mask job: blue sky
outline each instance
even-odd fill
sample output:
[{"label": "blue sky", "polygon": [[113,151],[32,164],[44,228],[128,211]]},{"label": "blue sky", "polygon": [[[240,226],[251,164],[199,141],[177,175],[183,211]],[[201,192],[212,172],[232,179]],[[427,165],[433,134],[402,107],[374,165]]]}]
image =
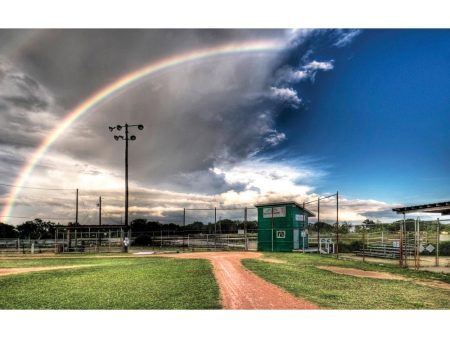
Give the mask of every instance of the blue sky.
[{"label": "blue sky", "polygon": [[319,182],[317,189],[321,191],[341,190],[350,198],[368,198],[382,200],[389,203],[421,203],[450,199],[448,188],[450,184],[450,30],[366,30],[345,48],[321,47],[313,56],[315,60],[334,60],[334,70],[317,74],[314,83],[308,82],[294,87],[307,103],[299,109],[286,109],[278,120],[278,129],[286,133],[287,139],[284,150],[292,157],[303,156],[315,158],[317,165],[326,167],[328,175]]}]

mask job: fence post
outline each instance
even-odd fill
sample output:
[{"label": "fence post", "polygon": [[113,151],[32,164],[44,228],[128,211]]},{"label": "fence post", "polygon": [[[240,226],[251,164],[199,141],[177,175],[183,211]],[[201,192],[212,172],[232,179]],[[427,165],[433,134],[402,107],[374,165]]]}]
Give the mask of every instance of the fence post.
[{"label": "fence post", "polygon": [[436,253],[435,266],[439,266],[439,250],[440,232],[440,221],[438,217],[437,222],[437,234],[436,249]]},{"label": "fence post", "polygon": [[160,238],[160,246],[162,249],[162,244],[163,238],[162,240],[163,232],[161,229]]},{"label": "fence post", "polygon": [[187,236],[187,241],[188,251],[189,249],[190,242],[189,237],[189,233]]},{"label": "fence post", "polygon": [[318,209],[317,216],[317,234],[318,250],[318,254],[321,254],[320,249],[320,198],[318,198],[317,203],[317,211]]},{"label": "fence post", "polygon": [[415,221],[414,243],[414,265],[416,270],[418,270],[420,266],[420,254],[419,250],[420,242],[420,220],[418,216]]},{"label": "fence post", "polygon": [[336,195],[336,229],[337,227],[336,234],[336,258],[339,259],[339,208],[339,195],[337,190]]},{"label": "fence post", "polygon": [[271,209],[271,223],[272,227],[271,232],[272,234],[271,239],[271,243],[272,241],[271,245],[272,253],[274,250],[274,225],[273,210],[273,206]]},{"label": "fence post", "polygon": [[365,262],[365,243],[366,239],[365,226],[363,226],[362,241],[362,247],[363,251],[362,249],[363,255],[363,262]]},{"label": "fence post", "polygon": [[248,247],[247,232],[247,207],[245,207],[244,212],[244,232],[245,246],[245,250],[248,251]]}]

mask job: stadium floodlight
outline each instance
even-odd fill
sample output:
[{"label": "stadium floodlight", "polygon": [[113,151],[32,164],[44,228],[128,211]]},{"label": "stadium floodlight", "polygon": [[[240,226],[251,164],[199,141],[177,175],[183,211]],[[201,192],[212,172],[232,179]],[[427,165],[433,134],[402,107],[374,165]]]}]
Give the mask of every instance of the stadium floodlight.
[{"label": "stadium floodlight", "polygon": [[[128,129],[132,127],[136,127],[140,130],[144,130],[144,126],[142,124],[136,125],[130,125],[126,123],[123,125],[118,125],[114,127],[109,127],[109,130],[112,131],[116,128],[119,132],[123,127],[125,130],[125,135],[114,135],[114,139],[117,141],[120,139],[125,140],[125,220],[124,225],[127,230],[128,226],[128,197],[129,193],[128,184],[128,141],[135,141],[137,136],[133,135],[129,136],[129,132]],[[124,244],[124,251],[125,249],[125,241]],[[125,237],[125,231],[124,234]]]}]

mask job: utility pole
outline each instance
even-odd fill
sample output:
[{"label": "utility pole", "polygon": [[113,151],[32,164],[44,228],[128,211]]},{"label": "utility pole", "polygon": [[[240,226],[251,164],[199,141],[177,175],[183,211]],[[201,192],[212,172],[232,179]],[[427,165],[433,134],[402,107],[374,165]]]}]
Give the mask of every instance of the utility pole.
[{"label": "utility pole", "polygon": [[99,226],[103,225],[102,224],[102,199],[100,195],[99,197],[99,203],[98,201],[97,205],[99,208]]},{"label": "utility pole", "polygon": [[79,202],[78,204],[79,194],[79,190],[77,187],[76,192],[76,208],[75,223],[76,227],[78,224],[78,206]]},{"label": "utility pole", "polygon": [[216,235],[217,229],[217,210],[218,209],[214,208],[214,218],[215,220],[214,225],[215,223],[214,227],[215,231],[215,235]]},{"label": "utility pole", "polygon": [[[113,132],[116,128],[119,132],[123,127],[125,130],[125,136],[121,135],[114,135],[114,138],[116,141],[123,140],[125,141],[125,222],[124,226],[127,231],[128,229],[128,208],[129,200],[128,195],[129,197],[128,178],[128,142],[137,140],[135,135],[129,136],[129,128],[136,127],[140,130],[144,130],[144,126],[142,124],[136,125],[130,125],[126,123],[123,125],[118,125],[114,127],[109,127],[110,132]],[[126,249],[125,244],[124,245],[124,249]]]},{"label": "utility pole", "polygon": [[[75,219],[75,227],[78,226],[78,213],[79,207],[78,209],[79,203],[79,190],[77,187],[76,192],[76,202]],[[71,245],[71,231],[70,226],[68,226],[67,231],[68,249],[70,249]],[[63,244],[64,246],[64,243]]]}]

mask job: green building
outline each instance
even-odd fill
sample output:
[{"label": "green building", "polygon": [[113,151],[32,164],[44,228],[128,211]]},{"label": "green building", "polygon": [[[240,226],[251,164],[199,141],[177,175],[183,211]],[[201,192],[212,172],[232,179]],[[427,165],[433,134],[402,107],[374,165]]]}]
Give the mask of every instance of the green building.
[{"label": "green building", "polygon": [[300,249],[308,248],[308,233],[307,229],[308,221],[308,217],[315,217],[313,213],[295,202],[280,202],[278,203],[271,203],[255,205],[258,210],[258,251],[288,252]]}]

